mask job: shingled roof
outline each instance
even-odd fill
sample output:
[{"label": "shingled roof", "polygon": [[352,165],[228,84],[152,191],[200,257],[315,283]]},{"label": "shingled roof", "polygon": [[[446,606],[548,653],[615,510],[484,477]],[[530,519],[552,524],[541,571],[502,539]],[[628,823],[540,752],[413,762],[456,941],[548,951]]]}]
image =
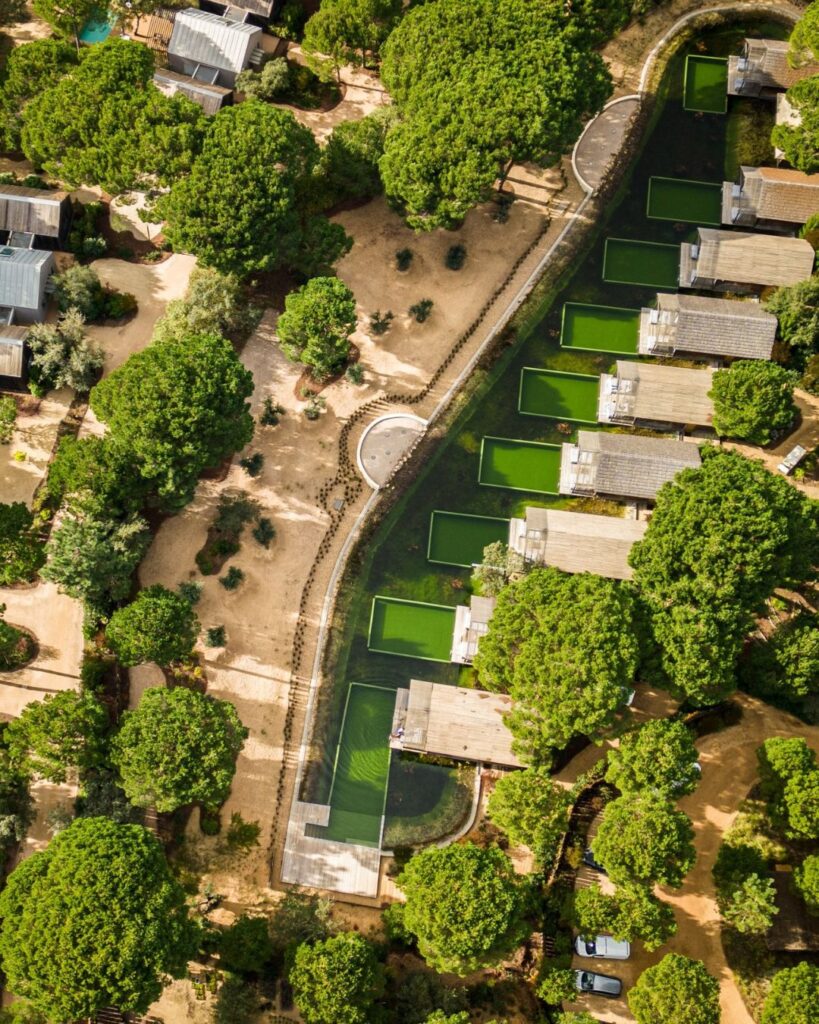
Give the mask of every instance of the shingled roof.
[{"label": "shingled roof", "polygon": [[761,286],[778,286],[795,284],[810,277],[814,263],[814,251],[808,240],[761,233],[730,231],[699,227],[697,243],[681,243],[680,287],[712,287],[711,282],[718,284],[734,283]]},{"label": "shingled roof", "polygon": [[552,566],[565,572],[574,573],[588,572],[615,579],[630,579],[634,573],[628,563],[628,556],[634,543],[642,539],[647,528],[648,521],[527,506],[524,519],[511,519],[509,547],[518,552],[529,563]]},{"label": "shingled roof", "polygon": [[616,364],[616,374],[601,374],[598,421],[619,423],[652,422],[688,425],[711,426],[713,418],[713,402],[708,396],[712,383],[713,370],[686,368],[661,364],[618,360]]},{"label": "shingled roof", "polygon": [[683,469],[699,467],[701,463],[699,451],[695,444],[678,440],[594,431],[579,430],[576,444],[566,443],[562,446],[559,492],[565,494],[588,495],[599,494],[648,499],[653,499],[663,484],[671,480]]},{"label": "shingled roof", "polygon": [[738,187],[731,182],[723,182],[723,223],[753,223],[758,220],[765,220],[803,225],[811,216],[819,211],[819,174],[806,174],[800,171],[786,168],[756,167],[744,167],[740,168],[740,177]]},{"label": "shingled roof", "polygon": [[788,59],[789,49],[788,41],[768,39],[753,39],[745,38],[742,56],[729,56],[728,73],[728,93],[742,95],[758,95],[764,91],[773,92],[788,89],[798,81],[819,73],[819,65],[813,62],[793,68]]},{"label": "shingled roof", "polygon": [[27,188],[13,185],[1,185],[0,190],[0,230],[21,232],[53,238],[57,238],[61,235],[68,203],[68,192]]},{"label": "shingled roof", "polygon": [[757,302],[681,294],[658,293],[656,309],[642,308],[640,317],[639,352],[644,355],[672,355],[677,352],[747,359],[770,359],[778,321]]}]

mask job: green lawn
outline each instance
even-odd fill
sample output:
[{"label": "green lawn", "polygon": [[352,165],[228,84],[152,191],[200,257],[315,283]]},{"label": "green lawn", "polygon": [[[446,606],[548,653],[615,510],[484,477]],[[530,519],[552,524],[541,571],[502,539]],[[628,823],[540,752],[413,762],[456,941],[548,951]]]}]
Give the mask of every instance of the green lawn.
[{"label": "green lawn", "polygon": [[479,470],[479,483],[483,485],[544,494],[557,494],[560,470],[561,446],[536,442],[501,438],[483,437]]},{"label": "green lawn", "polygon": [[723,114],[727,111],[727,85],[728,71],[726,58],[704,56],[689,54],[686,59],[685,70],[683,104],[684,110]]},{"label": "green lawn", "polygon": [[640,311],[635,309],[567,302],[563,307],[562,314],[560,344],[562,348],[584,351],[608,352],[621,355],[637,355]]},{"label": "green lawn", "polygon": [[716,226],[721,224],[721,195],[722,189],[720,184],[659,177],[651,177],[649,181],[647,204],[647,214],[649,218]]},{"label": "green lawn", "polygon": [[603,279],[609,283],[631,284],[666,289],[676,289],[679,282],[679,246],[659,243],[639,241],[616,238],[607,238],[605,245]]},{"label": "green lawn", "polygon": [[518,409],[522,414],[553,418],[588,424],[597,423],[597,407],[600,377],[594,375],[578,374],[546,369],[524,367],[521,372]]},{"label": "green lawn", "polygon": [[490,544],[508,539],[508,519],[465,514],[436,510],[430,515],[429,535],[427,556],[429,561],[440,564],[464,567],[470,567],[482,561],[484,548]]},{"label": "green lawn", "polygon": [[376,846],[379,842],[390,763],[389,737],[395,703],[395,691],[352,682],[349,688],[342,731],[339,744],[330,797],[331,810],[328,827],[320,832],[324,838]]},{"label": "green lawn", "polygon": [[456,608],[433,604],[428,604],[376,596],[372,604],[368,646],[371,651],[433,661],[450,662]]}]

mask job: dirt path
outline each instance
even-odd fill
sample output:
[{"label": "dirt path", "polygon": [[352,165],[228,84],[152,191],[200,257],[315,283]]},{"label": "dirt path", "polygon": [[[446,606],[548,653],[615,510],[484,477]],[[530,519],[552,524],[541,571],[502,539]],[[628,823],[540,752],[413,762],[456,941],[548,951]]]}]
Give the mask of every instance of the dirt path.
[{"label": "dirt path", "polygon": [[[766,739],[773,736],[804,736],[813,748],[819,750],[819,728],[806,725],[791,715],[744,694],[733,697],[743,710],[739,724],[702,738],[697,744],[703,769],[701,781],[695,792],[679,802],[679,807],[692,818],[695,830],[696,862],[679,891],[659,889],[657,893],[674,907],[678,930],[672,942],[650,955],[639,945],[627,963],[599,962],[599,970],[621,977],[627,990],[644,970],[672,951],[701,960],[720,983],[720,1000],[723,1024],[755,1024],[746,1008],[724,956],[712,870],[723,837],[734,821],[738,808],[757,778],[756,748]],[[566,1009],[587,1009],[600,1020],[614,1024],[634,1024],[624,999],[612,1001],[588,998],[581,1002],[567,1004]],[[576,957],[573,966],[590,966]],[[578,765],[575,775],[585,768],[584,762]]]}]

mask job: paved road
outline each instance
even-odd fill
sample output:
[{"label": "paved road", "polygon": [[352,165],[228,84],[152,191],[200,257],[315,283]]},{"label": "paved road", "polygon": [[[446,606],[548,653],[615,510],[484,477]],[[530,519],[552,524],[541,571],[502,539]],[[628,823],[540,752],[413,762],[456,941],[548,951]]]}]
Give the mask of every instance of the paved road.
[{"label": "paved road", "polygon": [[[710,972],[719,979],[722,1024],[754,1024],[746,1009],[724,957],[720,934],[720,926],[711,871],[723,836],[734,820],[738,808],[757,778],[755,750],[767,738],[773,736],[804,736],[813,748],[819,750],[819,728],[806,725],[790,715],[743,694],[734,697],[743,710],[739,724],[702,738],[697,744],[703,769],[701,782],[694,793],[680,801],[679,805],[692,819],[695,829],[696,863],[679,891],[658,889],[658,894],[674,906],[678,930],[673,940],[652,955],[638,947],[627,964],[597,960],[599,970],[622,977],[627,991],[643,970],[670,950],[703,960]],[[599,997],[588,997],[581,1003],[566,1004],[566,1009],[586,1009],[601,1021],[616,1024],[634,1024],[624,1000],[605,1000]],[[589,962],[576,957],[573,966],[588,966]],[[588,884],[592,879],[578,876],[578,884]]]}]

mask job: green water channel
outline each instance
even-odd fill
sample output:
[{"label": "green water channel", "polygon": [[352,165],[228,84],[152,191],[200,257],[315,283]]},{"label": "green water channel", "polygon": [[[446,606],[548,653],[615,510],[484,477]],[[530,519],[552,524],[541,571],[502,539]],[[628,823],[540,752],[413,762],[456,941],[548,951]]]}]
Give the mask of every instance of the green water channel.
[{"label": "green water channel", "polygon": [[595,424],[597,420],[597,409],[600,378],[592,375],[564,373],[560,371],[526,367],[521,372],[519,399],[519,410],[521,414],[539,416],[585,424]]},{"label": "green water channel", "polygon": [[728,75],[727,60],[691,53],[687,58],[685,68],[684,107],[687,111],[724,114],[728,107],[727,84]]},{"label": "green water channel", "polygon": [[482,561],[484,547],[493,543],[507,540],[509,523],[507,519],[490,517],[474,516],[437,510],[431,514],[427,558],[430,562],[459,567],[470,567]]},{"label": "green water channel", "polygon": [[[345,585],[342,598],[346,615],[334,668],[335,689],[321,695],[329,703],[326,718],[330,725],[320,744],[326,755],[309,795],[312,800],[328,799],[344,706],[350,684],[356,682],[391,688],[407,686],[413,677],[452,685],[469,678],[472,672],[455,665],[369,652],[367,645],[373,596],[379,595],[449,606],[469,602],[470,568],[428,562],[430,520],[434,510],[501,519],[522,515],[527,505],[569,508],[577,506],[572,499],[479,484],[478,472],[482,441],[485,436],[558,445],[569,439],[552,420],[519,414],[517,404],[521,371],[528,366],[592,375],[612,370],[616,357],[636,351],[635,311],[653,303],[657,288],[604,282],[602,273],[605,238],[614,237],[676,245],[694,237],[692,226],[645,217],[649,180],[653,176],[700,181],[721,179],[729,115],[697,114],[682,109],[684,51],[672,61],[665,82],[667,97],[618,204],[613,203],[586,251],[577,254],[574,275],[544,308],[534,328],[500,358],[411,487],[365,545],[354,582]],[[436,799],[443,805],[454,786],[456,770],[392,755],[387,796],[387,829],[393,831],[436,816]],[[616,337],[609,351],[584,351],[586,344],[572,347],[560,344],[564,303],[610,307],[627,312],[615,316]],[[689,50],[722,57],[739,52],[747,25],[710,32],[691,42]],[[781,26],[756,22],[754,35],[782,38],[788,34]],[[587,342],[596,329],[594,322],[574,322],[572,338]],[[421,766],[423,770],[423,801],[418,790]]]},{"label": "green water channel", "polygon": [[694,223],[700,225],[717,226],[721,224],[721,183],[712,183],[654,177],[650,179],[647,206],[647,216],[651,218]]},{"label": "green water channel", "polygon": [[445,606],[376,596],[372,605],[368,645],[370,652],[394,655],[432,661],[449,662],[452,645],[455,614],[454,609]]},{"label": "green water channel", "polygon": [[640,310],[569,302],[565,302],[563,306],[560,337],[560,348],[582,351],[601,352],[622,355],[637,355],[638,346]]},{"label": "green water channel", "polygon": [[676,290],[679,278],[680,247],[677,245],[611,237],[606,240],[604,255],[603,277],[607,283],[645,286],[665,290]]}]

